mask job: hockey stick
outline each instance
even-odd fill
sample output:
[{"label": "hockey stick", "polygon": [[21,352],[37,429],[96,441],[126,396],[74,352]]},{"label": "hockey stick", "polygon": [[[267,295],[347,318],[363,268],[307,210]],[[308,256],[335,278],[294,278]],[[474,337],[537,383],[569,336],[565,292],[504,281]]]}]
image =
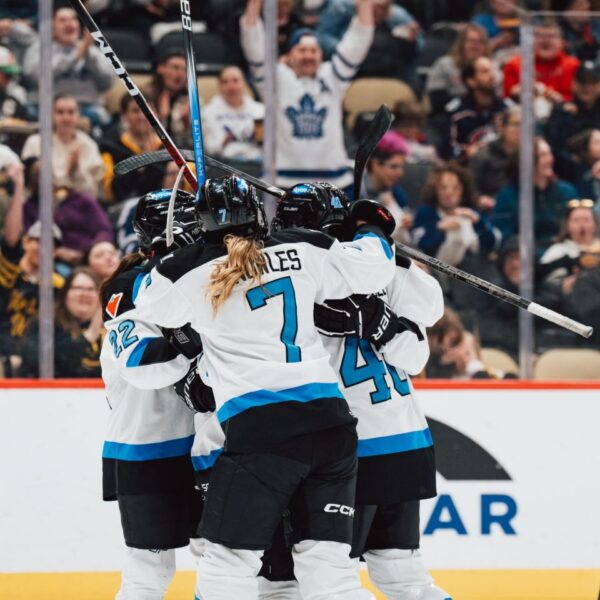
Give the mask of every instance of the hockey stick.
[{"label": "hockey stick", "polygon": [[135,100],[138,106],[158,136],[172,160],[181,168],[184,167],[184,175],[195,192],[198,188],[197,179],[160,121],[153,112],[146,99],[136,85],[108,43],[97,25],[83,4],[82,0],[70,0],[74,9],[89,31],[100,50],[111,64],[116,74],[122,81],[131,97]]},{"label": "hockey stick", "polygon": [[[117,163],[114,167],[114,173],[119,176],[127,174],[135,170],[151,165],[170,161],[172,157],[164,150],[150,152],[134,155]],[[225,163],[223,163],[205,154],[205,159],[206,165],[237,176],[242,178],[260,190],[280,198],[285,192],[281,189]],[[193,152],[189,150],[182,150],[181,153],[186,160],[194,160]]]},{"label": "hockey stick", "polygon": [[[396,242],[397,250],[408,257],[428,265],[434,269],[493,296],[502,301],[506,302],[589,339],[593,332],[593,328],[587,326],[485,280],[448,264],[401,243]],[[114,170],[117,175],[128,173],[140,167],[170,160],[168,154],[162,151],[132,156],[116,164]],[[283,197],[285,191],[207,156],[206,160],[207,164],[243,178],[259,189],[278,197]],[[192,153],[188,150],[182,150],[184,157],[191,157]]]},{"label": "hockey stick", "polygon": [[182,25],[182,30],[187,71],[188,98],[189,96],[193,146],[196,169],[197,186],[198,186],[196,201],[199,201],[199,190],[206,178],[203,140],[200,108],[193,43],[193,35],[190,2],[190,0],[180,0],[180,5]]},{"label": "hockey stick", "polygon": [[360,197],[360,191],[365,167],[369,159],[382,137],[389,129],[393,120],[393,116],[389,108],[385,105],[381,105],[375,114],[367,129],[363,138],[356,152],[354,168],[354,180],[353,195],[354,201]]}]

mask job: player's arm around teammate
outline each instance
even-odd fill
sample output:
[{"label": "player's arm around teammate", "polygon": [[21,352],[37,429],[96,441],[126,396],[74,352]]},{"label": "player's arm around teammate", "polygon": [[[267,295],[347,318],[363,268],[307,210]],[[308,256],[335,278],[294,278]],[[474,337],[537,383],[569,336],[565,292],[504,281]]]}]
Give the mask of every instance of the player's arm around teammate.
[{"label": "player's arm around teammate", "polygon": [[202,192],[205,247],[185,247],[151,271],[149,285],[141,291],[138,304],[152,322],[173,328],[189,320],[203,338],[202,376],[214,391],[217,416],[226,433],[225,449],[214,466],[200,531],[207,544],[198,566],[197,595],[203,600],[257,598],[257,575],[263,550],[271,545],[272,535],[288,507],[295,532],[294,559],[303,598],[309,600],[342,597],[348,600],[372,597],[362,587],[349,558],[356,461],[355,422],[338,387],[337,380],[313,323],[313,304],[317,298],[342,297],[354,292],[368,293],[385,286],[392,279],[395,267],[391,248],[374,227],[359,226],[354,240],[345,245],[317,231],[290,230],[267,237],[261,203],[245,181],[233,177],[205,182]]},{"label": "player's arm around teammate", "polygon": [[[140,253],[124,258],[117,271],[103,286],[102,302],[107,332],[101,354],[102,371],[110,412],[107,435],[103,450],[103,499],[118,501],[127,551],[117,600],[162,600],[175,571],[175,548],[187,545],[199,518],[201,498],[194,488],[190,451],[194,437],[193,414],[178,397],[172,385],[186,375],[190,366],[190,356],[199,353],[185,346],[175,347],[157,326],[141,317],[135,305],[138,293],[153,263],[166,253],[165,236],[166,218],[170,189],[145,195],[139,202],[134,223],[140,247]],[[193,207],[193,196],[179,193],[175,245],[185,245],[199,235]],[[179,339],[185,343],[185,332],[179,332]],[[191,211],[185,212],[186,201]]]}]

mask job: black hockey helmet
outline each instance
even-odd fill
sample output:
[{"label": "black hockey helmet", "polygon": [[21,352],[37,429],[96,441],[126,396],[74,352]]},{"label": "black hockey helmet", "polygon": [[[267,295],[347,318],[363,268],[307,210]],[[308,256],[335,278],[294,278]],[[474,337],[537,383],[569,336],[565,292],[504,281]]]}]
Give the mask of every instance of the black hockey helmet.
[{"label": "black hockey helmet", "polygon": [[221,241],[226,234],[264,238],[268,231],[267,223],[262,203],[258,197],[255,188],[243,179],[236,176],[227,176],[220,178],[211,178],[206,180],[201,187],[200,200],[197,205],[198,219],[207,237],[216,241]]},{"label": "black hockey helmet", "polygon": [[274,230],[295,227],[300,227],[323,230],[329,232],[330,228],[340,227],[347,217],[349,210],[349,202],[344,192],[337,187],[327,183],[303,183],[295,185],[288,189],[278,204],[273,226]]},{"label": "black hockey helmet", "polygon": [[396,222],[389,209],[379,202],[371,199],[361,199],[353,202],[350,209],[348,219],[350,228],[353,232],[357,222],[363,221],[367,224],[379,227],[390,243],[394,243],[391,237],[396,227]]},{"label": "black hockey helmet", "polygon": [[167,248],[167,219],[169,204],[173,190],[169,189],[163,189],[147,193],[141,197],[137,205],[135,215],[133,219],[133,227],[137,235],[140,249],[145,255],[160,254],[185,246],[199,239],[202,233],[195,214],[195,198],[193,194],[180,190],[176,190],[173,224],[173,244]]}]

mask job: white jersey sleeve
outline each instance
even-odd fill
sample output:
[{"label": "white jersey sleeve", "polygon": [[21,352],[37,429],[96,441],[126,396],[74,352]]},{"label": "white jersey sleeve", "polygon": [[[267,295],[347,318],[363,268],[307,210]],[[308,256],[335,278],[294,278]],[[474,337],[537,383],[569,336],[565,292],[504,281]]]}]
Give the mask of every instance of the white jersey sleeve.
[{"label": "white jersey sleeve", "polygon": [[383,355],[388,363],[402,369],[412,375],[419,373],[425,366],[429,357],[429,348],[425,328],[430,327],[441,318],[444,309],[443,296],[439,282],[411,262],[407,269],[404,260],[399,259],[400,265],[396,267],[396,275],[387,288],[387,301],[391,308],[398,316],[406,318],[416,323],[420,329],[423,337],[420,341],[413,332],[408,331],[398,334],[381,349]]},{"label": "white jersey sleeve", "polygon": [[174,384],[183,378],[189,370],[190,362],[186,357],[176,351],[163,336],[161,330],[155,326],[135,318],[135,314],[127,314],[122,318],[106,323],[107,333],[106,339],[112,350],[115,365],[124,379],[132,385],[141,389],[157,389]]},{"label": "white jersey sleeve", "polygon": [[163,335],[159,327],[142,317],[135,304],[139,290],[149,274],[142,271],[138,273],[135,279],[125,277],[116,280],[113,285],[114,290],[108,301],[104,315],[110,317],[105,322],[106,334],[104,342],[106,347],[105,361],[111,363],[111,369],[116,371],[128,383],[140,389],[158,389],[172,385],[184,377],[189,369],[190,361],[173,347]]},{"label": "white jersey sleeve", "polygon": [[324,258],[322,278],[316,300],[318,304],[327,299],[335,299],[344,298],[354,293],[363,294],[374,293],[387,285],[395,275],[394,252],[388,243],[382,238],[372,233],[358,234],[352,242],[340,243],[336,241],[332,244]]},{"label": "white jersey sleeve", "polygon": [[374,33],[374,27],[360,23],[359,19],[355,17],[351,22],[343,37],[338,44],[329,62],[324,63],[320,71],[320,75],[326,78],[336,90],[338,94],[342,94],[346,91],[368,53],[373,41]]}]

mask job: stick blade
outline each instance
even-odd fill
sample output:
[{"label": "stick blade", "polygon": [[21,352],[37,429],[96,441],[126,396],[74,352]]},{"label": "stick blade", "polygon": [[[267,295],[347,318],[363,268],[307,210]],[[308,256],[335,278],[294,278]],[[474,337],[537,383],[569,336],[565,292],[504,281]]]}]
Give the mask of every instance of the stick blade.
[{"label": "stick blade", "polygon": [[393,116],[388,106],[384,104],[379,107],[367,129],[365,134],[357,150],[355,158],[354,175],[354,200],[359,197],[363,174],[368,160],[383,136],[389,129],[393,121]]}]

